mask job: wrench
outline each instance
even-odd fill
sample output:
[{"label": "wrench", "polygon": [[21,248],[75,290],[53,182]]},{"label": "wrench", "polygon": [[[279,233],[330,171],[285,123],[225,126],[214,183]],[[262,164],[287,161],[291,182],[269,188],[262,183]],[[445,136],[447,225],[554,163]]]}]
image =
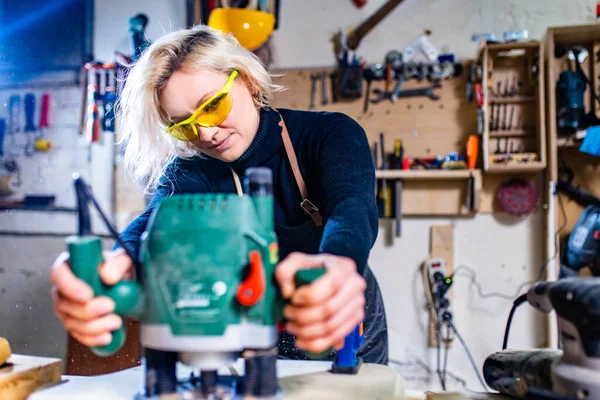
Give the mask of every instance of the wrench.
[{"label": "wrench", "polygon": [[[433,93],[434,89],[440,88],[442,85],[438,82],[434,82],[430,87],[418,89],[411,89],[403,90],[397,93],[395,97],[398,98],[415,97],[422,96],[426,96],[433,100],[437,100],[441,97]],[[386,99],[391,99],[395,92],[389,92],[383,91],[379,89],[374,89],[372,93],[376,96],[369,101],[374,104],[378,103]]]}]

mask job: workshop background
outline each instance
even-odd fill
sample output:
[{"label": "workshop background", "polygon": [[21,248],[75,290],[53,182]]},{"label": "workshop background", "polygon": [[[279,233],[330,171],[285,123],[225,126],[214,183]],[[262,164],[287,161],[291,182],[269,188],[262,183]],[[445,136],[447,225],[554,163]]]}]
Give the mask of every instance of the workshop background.
[{"label": "workshop background", "polygon": [[[144,209],[145,203],[137,187],[127,180],[119,168],[119,154],[114,145],[114,132],[102,131],[100,140],[90,145],[85,136],[79,134],[80,110],[85,88],[73,83],[79,76],[75,71],[53,71],[37,78],[32,86],[0,82],[0,118],[7,118],[13,96],[18,94],[22,105],[28,92],[36,95],[35,122],[41,119],[40,103],[44,94],[50,95],[47,126],[43,138],[51,143],[51,149],[37,149],[32,155],[18,154],[20,186],[11,186],[13,193],[1,198],[3,202],[18,201],[31,194],[55,195],[53,210],[44,210],[2,206],[11,209],[0,212],[0,333],[9,339],[14,352],[65,358],[67,336],[52,311],[48,273],[53,260],[65,247],[64,236],[75,231],[75,200],[71,185],[71,175],[75,170],[90,182],[100,204],[121,229]],[[548,232],[548,207],[544,185],[540,184],[540,206],[526,216],[515,217],[499,211],[458,216],[438,216],[408,215],[402,218],[402,237],[394,236],[394,220],[382,220],[378,239],[372,251],[369,262],[381,285],[388,319],[391,363],[407,379],[408,387],[438,387],[435,371],[436,348],[428,346],[429,314],[421,277],[421,265],[432,253],[432,232],[441,232],[443,244],[454,243],[440,252],[450,255],[452,267],[466,266],[456,278],[452,289],[454,320],[480,369],[487,355],[499,349],[508,312],[521,283],[537,279],[543,262],[552,255],[553,231]],[[368,34],[361,43],[358,54],[369,63],[382,62],[389,50],[400,50],[429,30],[428,40],[442,53],[452,53],[458,61],[477,58],[480,45],[471,39],[473,34],[491,32],[501,37],[503,32],[527,29],[530,38],[541,40],[549,26],[596,23],[596,2],[591,0],[532,0],[528,1],[456,0],[406,0]],[[338,29],[351,29],[377,10],[385,0],[370,0],[362,9],[345,0],[283,1],[281,5],[278,26],[271,39],[272,70],[332,69],[336,62],[331,39]],[[141,11],[149,17],[146,35],[151,41],[166,32],[185,27],[188,21],[187,2],[183,0],[96,0],[93,9],[93,32],[91,47],[94,59],[112,63],[116,50],[130,54],[128,19]],[[515,317],[511,339],[514,349],[545,346],[548,336],[546,317],[530,308],[523,308]],[[454,342],[448,360],[449,387],[478,388],[477,378],[462,347]],[[310,94],[309,81],[306,91],[285,93],[286,102],[293,96],[299,108],[308,108]],[[37,24],[58,9],[33,6],[29,21]],[[29,138],[25,131],[10,137],[16,148],[26,148]],[[385,127],[384,132],[408,132],[419,127],[399,125]],[[106,234],[103,224],[96,217],[93,230]],[[506,298],[495,296],[482,298],[481,294],[504,293]],[[28,34],[22,27],[13,27],[21,35]],[[378,132],[368,132],[370,139],[379,136]],[[393,140],[385,142],[390,152]],[[107,248],[113,241],[106,239]]]}]

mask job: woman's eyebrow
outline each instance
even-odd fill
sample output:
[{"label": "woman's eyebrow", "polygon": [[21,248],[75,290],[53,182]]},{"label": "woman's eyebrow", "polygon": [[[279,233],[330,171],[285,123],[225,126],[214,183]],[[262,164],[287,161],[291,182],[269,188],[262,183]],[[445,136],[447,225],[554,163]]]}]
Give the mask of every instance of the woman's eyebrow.
[{"label": "woman's eyebrow", "polygon": [[[195,111],[202,105],[211,97],[218,92],[218,90],[214,90],[209,92],[202,97],[196,104],[196,110],[193,111]],[[190,117],[192,115],[190,114],[188,115],[183,116],[171,117],[170,119],[173,123],[177,123],[186,119]]]}]

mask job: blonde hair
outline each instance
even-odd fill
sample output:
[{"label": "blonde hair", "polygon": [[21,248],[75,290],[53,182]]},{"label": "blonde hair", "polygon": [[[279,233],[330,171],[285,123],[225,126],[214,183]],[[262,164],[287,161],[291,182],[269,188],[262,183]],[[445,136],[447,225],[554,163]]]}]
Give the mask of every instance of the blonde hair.
[{"label": "blonde hair", "polygon": [[189,158],[198,154],[198,150],[189,143],[177,140],[165,132],[169,122],[166,114],[161,107],[159,100],[161,91],[173,73],[183,67],[194,69],[210,69],[228,74],[235,69],[246,84],[257,91],[254,101],[257,108],[269,106],[272,99],[273,92],[282,90],[282,87],[273,83],[272,76],[262,62],[256,55],[242,47],[232,35],[222,33],[203,24],[189,29],[180,30],[164,35],[147,48],[129,72],[125,86],[121,94],[117,109],[118,115],[118,144],[125,144],[123,166],[135,181],[143,185],[145,194],[151,193],[157,186],[168,164],[177,158]]}]

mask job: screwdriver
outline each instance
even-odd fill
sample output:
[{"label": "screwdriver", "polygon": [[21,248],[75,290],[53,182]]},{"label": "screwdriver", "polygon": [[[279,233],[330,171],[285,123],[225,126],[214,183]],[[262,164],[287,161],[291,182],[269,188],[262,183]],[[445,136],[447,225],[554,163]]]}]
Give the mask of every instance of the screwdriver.
[{"label": "screwdriver", "polygon": [[25,150],[25,155],[29,156],[33,155],[34,151],[33,134],[36,130],[34,122],[35,104],[35,95],[32,93],[27,93],[25,96],[25,112],[26,122],[24,131],[27,135],[27,142]]}]

